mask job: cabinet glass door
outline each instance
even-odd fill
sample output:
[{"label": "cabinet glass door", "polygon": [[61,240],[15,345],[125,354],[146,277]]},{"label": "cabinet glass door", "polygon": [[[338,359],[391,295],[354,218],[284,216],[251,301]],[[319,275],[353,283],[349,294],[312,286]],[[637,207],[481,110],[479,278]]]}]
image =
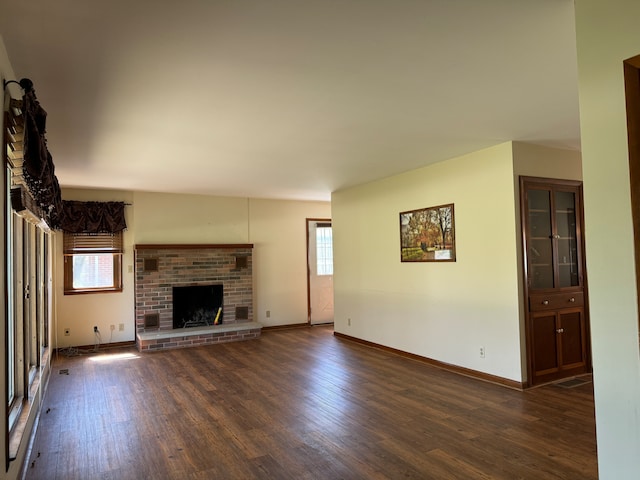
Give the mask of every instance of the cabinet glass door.
[{"label": "cabinet glass door", "polygon": [[576,225],[576,200],[574,192],[564,191],[556,191],[554,195],[556,233],[555,238],[557,242],[558,262],[558,287],[579,286],[578,261],[577,232]]},{"label": "cabinet glass door", "polygon": [[530,189],[528,193],[528,240],[528,255],[530,288],[535,289],[554,288],[553,252],[552,246],[551,199],[551,192],[547,190]]}]

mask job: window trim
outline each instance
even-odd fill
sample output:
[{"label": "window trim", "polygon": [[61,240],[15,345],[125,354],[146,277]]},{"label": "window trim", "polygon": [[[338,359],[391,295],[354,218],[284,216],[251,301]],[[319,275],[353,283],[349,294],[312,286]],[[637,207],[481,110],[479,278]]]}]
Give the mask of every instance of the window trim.
[{"label": "window trim", "polygon": [[[123,291],[122,259],[123,255],[123,232],[95,234],[77,234],[64,232],[63,250],[64,260],[64,295],[76,295],[102,293],[117,293]],[[88,288],[88,287],[78,288],[73,287],[73,257],[80,255],[91,255],[94,254],[108,254],[112,255],[113,265],[113,286]]]}]

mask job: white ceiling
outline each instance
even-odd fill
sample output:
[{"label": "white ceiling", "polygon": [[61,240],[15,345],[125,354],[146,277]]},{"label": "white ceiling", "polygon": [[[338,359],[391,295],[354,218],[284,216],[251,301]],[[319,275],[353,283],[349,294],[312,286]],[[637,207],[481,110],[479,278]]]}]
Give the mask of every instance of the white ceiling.
[{"label": "white ceiling", "polygon": [[572,149],[579,149],[579,124],[573,0],[128,0],[89,1],[85,0],[0,0],[0,31],[17,78],[32,78],[39,101],[48,113],[48,140],[60,185],[116,189],[295,199],[329,200],[331,191],[402,172],[509,140],[519,140]]}]

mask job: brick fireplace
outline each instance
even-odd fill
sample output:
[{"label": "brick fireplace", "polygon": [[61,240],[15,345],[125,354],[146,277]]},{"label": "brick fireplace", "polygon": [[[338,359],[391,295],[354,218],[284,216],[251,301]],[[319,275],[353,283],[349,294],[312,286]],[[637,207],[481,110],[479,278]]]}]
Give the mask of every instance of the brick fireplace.
[{"label": "brick fireplace", "polygon": [[[250,339],[260,336],[261,326],[253,320],[252,244],[231,244],[227,245],[135,245],[135,295],[136,343],[140,351],[159,350]],[[222,291],[222,310],[219,324],[175,329],[173,319],[174,311],[173,296],[174,288],[191,286],[220,286]]]}]

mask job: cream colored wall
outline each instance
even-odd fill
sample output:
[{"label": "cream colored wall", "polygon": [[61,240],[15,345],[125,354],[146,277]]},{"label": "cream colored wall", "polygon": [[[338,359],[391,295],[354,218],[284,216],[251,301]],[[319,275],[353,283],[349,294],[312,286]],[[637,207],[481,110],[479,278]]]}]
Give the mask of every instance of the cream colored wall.
[{"label": "cream colored wall", "polygon": [[248,222],[249,202],[248,198],[213,197],[209,196],[134,192],[133,197],[133,209],[135,217],[135,244],[156,243],[176,244],[187,243],[217,244],[232,243],[249,243],[249,233]]},{"label": "cream colored wall", "polygon": [[[522,381],[517,256],[512,151],[511,142],[376,182],[336,192],[332,196],[334,247],[335,331],[397,349],[516,381]],[[454,202],[457,258],[456,263],[400,263],[399,212]],[[486,349],[486,358],[479,358],[480,346]]]},{"label": "cream colored wall", "polygon": [[516,176],[528,176],[554,178],[574,180],[582,180],[582,160],[580,151],[573,150],[554,148],[533,144],[521,142],[513,142],[514,172]]},{"label": "cream colored wall", "polygon": [[622,60],[640,54],[640,30],[638,26],[640,3],[636,0],[576,0],[576,16],[586,228],[586,255],[590,289],[590,305],[599,469],[600,478],[604,480],[637,479],[640,471],[640,354],[638,342],[638,319],[628,167],[628,154],[626,132],[626,116]]},{"label": "cream colored wall", "polygon": [[[64,275],[62,248],[62,232],[56,232],[56,265],[55,272],[56,278],[54,290],[57,305],[56,314],[56,323],[54,331],[54,344],[61,348],[84,345],[94,345],[98,339],[101,343],[111,343],[132,341],[135,339],[134,300],[133,251],[135,226],[132,206],[124,208],[128,229],[124,232],[123,279],[123,292],[74,295],[64,295]],[[133,196],[130,192],[77,189],[63,189],[62,195],[64,200],[95,201],[122,201],[132,204]],[[93,331],[93,326],[98,326],[100,335],[97,339]],[[70,336],[63,335],[66,328],[70,330]],[[119,324],[124,324],[124,331],[119,330]],[[112,332],[110,328],[112,324],[115,328]]]},{"label": "cream colored wall", "polygon": [[[299,324],[308,322],[307,291],[307,281],[306,218],[331,218],[331,205],[327,202],[298,202],[271,200],[258,200],[252,199],[250,205],[250,238],[254,246],[254,318],[265,326]],[[266,316],[266,311],[270,311],[270,318]]]},{"label": "cream colored wall", "polygon": [[[145,193],[136,192],[134,196],[135,226],[135,243],[254,243],[254,319],[267,326],[307,323],[306,250],[306,217],[316,217],[331,218],[331,207],[329,202],[307,202]],[[265,316],[268,309],[270,317]]]},{"label": "cream colored wall", "polygon": [[[267,326],[307,322],[306,257],[306,218],[319,216],[330,219],[331,209],[329,202],[303,202],[136,192],[119,192],[95,190],[63,189],[63,199],[106,201],[124,201],[131,204],[126,210],[128,228],[125,232],[125,253],[123,264],[124,289],[121,293],[64,296],[62,282],[62,246],[58,245],[58,306],[57,341],[60,346],[90,345],[94,343],[93,326],[98,325],[104,343],[135,340],[133,253],[136,244],[207,244],[254,243],[254,319]],[[68,337],[64,336],[64,328],[70,328],[72,334]],[[120,323],[126,324],[124,333],[117,330]],[[266,319],[267,309],[272,314]],[[110,324],[116,327],[112,334]]]}]

